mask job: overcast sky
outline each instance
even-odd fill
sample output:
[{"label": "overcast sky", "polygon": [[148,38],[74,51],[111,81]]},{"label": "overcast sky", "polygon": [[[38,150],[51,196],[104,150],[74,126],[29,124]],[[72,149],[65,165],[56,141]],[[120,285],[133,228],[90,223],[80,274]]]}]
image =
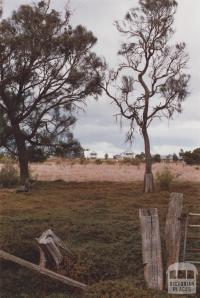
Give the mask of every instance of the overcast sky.
[{"label": "overcast sky", "polygon": [[[200,24],[199,11],[200,13],[200,0],[178,0],[178,10],[175,25],[176,30],[175,41],[185,41],[187,45],[187,49],[190,55],[189,71],[191,75],[190,90],[190,94],[187,98],[183,106],[183,113],[174,115],[174,119],[169,121],[165,119],[161,121],[153,122],[149,131],[150,136],[152,153],[159,153],[163,154],[174,153],[178,153],[181,148],[185,150],[191,150],[196,147],[200,147],[200,40],[199,36]],[[105,57],[111,66],[117,66],[117,54],[122,39],[113,24],[116,19],[122,19],[129,8],[137,6],[138,0],[70,0],[70,6],[73,12],[70,22],[74,25],[80,24],[85,25],[88,29],[93,31],[94,35],[98,38],[98,42],[94,49],[98,55]],[[97,102],[93,99],[88,100],[88,105],[85,112],[78,114],[78,120],[74,132],[75,137],[79,139],[82,145],[86,148],[96,151],[118,153],[129,149],[131,145],[125,144],[125,136],[128,128],[126,122],[121,129],[120,124],[116,122],[114,115],[116,111],[116,107],[111,104],[109,99],[104,94]],[[28,0],[3,0],[4,13],[4,17],[8,16],[11,12],[22,4],[32,3]],[[137,152],[143,151],[143,142],[140,135],[136,134],[135,138],[132,145],[132,151]],[[51,0],[52,6],[61,12],[65,6],[67,1],[63,0]]]}]

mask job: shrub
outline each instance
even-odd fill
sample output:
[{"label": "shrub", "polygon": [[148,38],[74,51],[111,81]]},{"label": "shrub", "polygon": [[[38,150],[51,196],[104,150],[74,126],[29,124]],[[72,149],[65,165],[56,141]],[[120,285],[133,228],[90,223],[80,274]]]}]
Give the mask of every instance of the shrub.
[{"label": "shrub", "polygon": [[191,153],[191,151],[187,151],[185,153],[182,149],[179,154],[183,159],[186,164],[193,165],[193,164],[195,165],[199,165],[200,163],[200,148],[198,148],[194,149]]},{"label": "shrub", "polygon": [[10,161],[7,161],[2,167],[0,171],[0,185],[3,187],[10,187],[18,184],[19,180],[19,177],[17,169],[14,166]]},{"label": "shrub", "polygon": [[156,173],[156,179],[159,186],[161,190],[169,190],[174,179],[174,175],[170,172],[169,168],[164,168],[161,173],[159,172]]},{"label": "shrub", "polygon": [[116,164],[116,160],[111,159],[107,159],[105,162],[106,164],[111,165]]},{"label": "shrub", "polygon": [[108,157],[108,153],[107,152],[104,156],[104,157],[107,161]]},{"label": "shrub", "polygon": [[179,160],[177,155],[174,153],[173,156],[173,161],[176,162]]},{"label": "shrub", "polygon": [[2,154],[0,156],[0,163],[3,164],[12,163],[16,161],[16,159],[15,158],[10,156],[11,155],[8,155],[4,154],[6,155]]},{"label": "shrub", "polygon": [[81,165],[88,164],[89,161],[87,161],[89,160],[84,157],[81,157],[79,160],[79,162]]},{"label": "shrub", "polygon": [[126,164],[135,166],[139,166],[141,162],[138,158],[124,158],[121,162],[122,164]]},{"label": "shrub", "polygon": [[35,146],[30,146],[30,148],[29,146],[27,150],[28,152],[28,158],[30,162],[42,162],[46,161],[46,160],[48,156],[41,148],[33,147]]},{"label": "shrub", "polygon": [[102,160],[101,159],[97,159],[96,158],[95,163],[98,165],[102,164]]},{"label": "shrub", "polygon": [[160,163],[161,162],[161,158],[160,154],[155,154],[153,157],[153,161],[155,162],[159,162]]},{"label": "shrub", "polygon": [[139,160],[144,162],[145,160],[145,155],[142,151],[140,154],[136,154],[135,158],[139,159]]}]

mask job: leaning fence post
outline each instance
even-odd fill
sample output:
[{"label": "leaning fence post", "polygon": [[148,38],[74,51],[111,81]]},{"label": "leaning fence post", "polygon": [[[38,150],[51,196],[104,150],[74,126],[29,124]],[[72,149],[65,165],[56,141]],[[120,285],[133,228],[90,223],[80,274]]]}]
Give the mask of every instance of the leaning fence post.
[{"label": "leaning fence post", "polygon": [[182,211],[183,195],[182,193],[171,193],[170,198],[167,217],[166,216],[165,235],[166,250],[167,258],[167,267],[172,264],[179,262],[180,245],[181,239],[181,215]]},{"label": "leaning fence post", "polygon": [[160,236],[159,221],[157,208],[151,208],[149,209],[139,209],[139,215],[141,228],[142,238],[142,252],[143,256],[144,274],[145,279],[149,288],[163,290],[163,267],[162,262],[161,245]]}]

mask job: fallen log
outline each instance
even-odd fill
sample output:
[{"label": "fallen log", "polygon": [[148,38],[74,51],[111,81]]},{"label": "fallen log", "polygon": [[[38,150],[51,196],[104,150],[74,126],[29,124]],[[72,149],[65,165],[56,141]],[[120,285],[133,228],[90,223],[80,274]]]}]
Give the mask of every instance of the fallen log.
[{"label": "fallen log", "polygon": [[49,277],[62,283],[70,286],[78,288],[84,290],[86,289],[87,285],[72,279],[57,273],[45,268],[39,266],[28,261],[24,260],[20,258],[10,254],[4,251],[0,250],[0,258],[5,260],[10,261],[27,268],[33,271],[35,271],[39,273]]}]

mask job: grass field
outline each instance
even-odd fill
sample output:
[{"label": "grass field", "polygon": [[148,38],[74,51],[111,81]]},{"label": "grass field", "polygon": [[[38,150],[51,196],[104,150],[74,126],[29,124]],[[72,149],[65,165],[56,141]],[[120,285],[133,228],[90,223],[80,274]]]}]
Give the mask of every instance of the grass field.
[{"label": "grass field", "polygon": [[[118,161],[114,160],[75,160],[59,159],[53,160],[54,161],[49,160],[43,163],[32,163],[30,167],[32,175],[43,181],[53,181],[61,179],[67,182],[85,182],[89,181],[102,182],[106,181],[117,182],[125,182],[142,181],[144,176],[145,168],[145,163],[139,163],[138,165],[132,164],[135,161],[125,162],[122,160]],[[186,165],[183,163],[165,163],[153,163],[152,170],[155,176],[156,172],[161,172],[167,167],[177,180],[187,182],[189,181],[194,182],[200,182],[200,167],[193,165]],[[84,162],[83,164],[80,162]]]},{"label": "grass field", "polygon": [[[76,297],[104,298],[149,297],[169,297],[164,293],[146,290],[144,281],[141,251],[141,240],[139,228],[138,211],[139,207],[157,207],[159,211],[162,238],[169,197],[169,192],[157,192],[153,194],[145,194],[141,193],[142,186],[140,182],[128,183],[106,182],[84,182],[80,183],[56,181],[57,182],[38,182],[29,194],[18,194],[4,190],[0,190],[1,214],[1,246],[3,250],[38,264],[38,253],[34,238],[39,236],[46,229],[51,228],[76,254],[76,262],[70,270],[62,269],[63,273],[89,285],[86,293],[77,292],[62,285],[11,263],[1,262],[1,297],[8,298],[21,297],[40,298],[49,297],[53,298]],[[173,185],[171,191],[184,192],[184,211],[200,212],[200,183],[192,183],[180,182]],[[200,297],[200,293],[195,297]]]}]

